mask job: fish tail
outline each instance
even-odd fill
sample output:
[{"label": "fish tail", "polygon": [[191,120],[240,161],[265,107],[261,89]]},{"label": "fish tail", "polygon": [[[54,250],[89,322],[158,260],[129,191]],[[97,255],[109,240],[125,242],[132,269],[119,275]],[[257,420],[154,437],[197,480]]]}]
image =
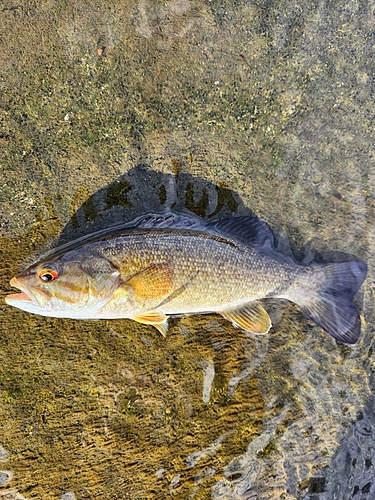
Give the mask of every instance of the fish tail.
[{"label": "fish tail", "polygon": [[340,262],[325,264],[314,264],[306,268],[292,288],[293,301],[300,307],[306,315],[336,339],[346,344],[353,345],[357,343],[360,335],[360,317],[353,300],[355,295],[365,278],[367,271],[367,266],[365,262],[359,260],[357,261]]}]

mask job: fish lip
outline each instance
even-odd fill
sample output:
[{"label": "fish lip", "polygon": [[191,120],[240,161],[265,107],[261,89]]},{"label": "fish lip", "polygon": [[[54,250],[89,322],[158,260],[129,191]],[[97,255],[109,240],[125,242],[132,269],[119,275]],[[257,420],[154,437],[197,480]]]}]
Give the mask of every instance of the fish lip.
[{"label": "fish lip", "polygon": [[38,302],[36,299],[35,295],[24,285],[15,277],[11,279],[10,284],[11,286],[19,289],[23,293],[9,294],[5,297],[5,301],[12,300],[18,300],[34,302]]},{"label": "fish lip", "polygon": [[6,295],[5,300],[7,302],[17,300],[24,301],[28,301],[32,302],[32,299],[25,293],[17,293],[15,294],[10,294]]}]

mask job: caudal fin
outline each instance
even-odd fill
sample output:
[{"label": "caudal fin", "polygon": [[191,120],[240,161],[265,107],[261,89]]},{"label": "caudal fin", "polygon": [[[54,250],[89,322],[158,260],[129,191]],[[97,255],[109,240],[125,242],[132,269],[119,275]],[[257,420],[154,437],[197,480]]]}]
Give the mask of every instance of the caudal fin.
[{"label": "caudal fin", "polygon": [[358,342],[360,335],[360,319],[359,314],[353,300],[356,293],[360,287],[366,276],[367,270],[367,266],[365,262],[361,261],[351,261],[349,262],[340,262],[320,265],[315,268],[312,279],[314,283],[314,293],[309,293],[308,300],[304,300],[303,293],[295,302],[299,305],[306,315],[336,339],[346,344],[353,345]]}]

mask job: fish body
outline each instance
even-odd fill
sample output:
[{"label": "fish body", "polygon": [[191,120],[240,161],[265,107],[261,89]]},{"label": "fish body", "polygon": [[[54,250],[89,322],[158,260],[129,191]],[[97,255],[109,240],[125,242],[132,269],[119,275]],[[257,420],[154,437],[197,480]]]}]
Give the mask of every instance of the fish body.
[{"label": "fish body", "polygon": [[304,265],[298,263],[291,257],[280,254],[275,247],[273,234],[269,226],[255,217],[240,217],[207,223],[189,216],[170,214],[148,214],[123,227],[117,226],[81,239],[50,252],[12,280],[11,284],[21,289],[23,293],[10,295],[6,299],[7,303],[30,312],[44,315],[77,319],[103,319],[126,318],[153,325],[165,335],[168,316],[175,315],[217,312],[248,332],[267,333],[271,326],[270,318],[258,300],[271,297],[287,299],[298,304],[307,315],[337,339],[348,344],[356,343],[360,334],[360,319],[352,299],[366,276],[366,264],[361,261]]}]

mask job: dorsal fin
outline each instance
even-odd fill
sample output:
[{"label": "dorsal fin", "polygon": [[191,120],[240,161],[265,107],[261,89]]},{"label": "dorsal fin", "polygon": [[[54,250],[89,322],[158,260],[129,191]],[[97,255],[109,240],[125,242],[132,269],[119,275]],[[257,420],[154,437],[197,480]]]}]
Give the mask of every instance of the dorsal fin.
[{"label": "dorsal fin", "polygon": [[207,222],[194,216],[169,212],[161,213],[149,213],[137,218],[130,222],[115,225],[86,236],[55,249],[43,256],[43,261],[46,257],[51,258],[55,258],[70,250],[75,250],[84,244],[99,241],[114,235],[128,234],[139,229],[165,228],[174,229],[182,229],[196,231],[205,231],[216,236],[246,245],[250,245],[261,254],[272,258],[282,263],[296,264],[292,252],[287,250],[278,248],[275,244],[275,239],[272,231],[268,224],[262,221],[255,216],[242,216]]},{"label": "dorsal fin", "polygon": [[96,241],[110,237],[117,233],[120,234],[128,232],[134,229],[140,228],[144,229],[161,228],[199,229],[204,230],[205,226],[204,221],[192,216],[177,214],[171,212],[155,213],[151,212],[134,219],[130,222],[114,224],[108,227],[92,233],[82,236],[75,240],[65,243],[58,247],[52,249],[48,252],[40,257],[36,264],[47,258],[53,259],[58,257],[71,250],[75,250],[84,245]]},{"label": "dorsal fin", "polygon": [[206,226],[206,230],[222,236],[226,236],[247,245],[249,245],[256,249],[260,254],[268,256],[284,263],[294,264],[296,263],[288,243],[288,249],[285,240],[282,240],[284,247],[282,252],[278,249],[275,243],[275,238],[272,230],[267,224],[255,216],[242,216],[209,222]]},{"label": "dorsal fin", "polygon": [[262,221],[255,216],[242,216],[240,217],[229,218],[210,222],[206,225],[206,229],[213,231],[222,235],[225,234],[229,235],[246,244],[249,244],[257,248],[272,249],[274,248],[274,236],[272,231],[268,224]]},{"label": "dorsal fin", "polygon": [[289,245],[286,238],[280,240],[282,244],[282,249],[279,249],[275,243],[274,233],[267,223],[262,221],[257,216],[244,216],[229,218],[207,222],[194,216],[169,212],[167,213],[150,213],[132,222],[134,227],[141,228],[170,228],[181,229],[202,230],[218,236],[223,237],[251,246],[260,253],[283,263],[294,264],[296,263]]},{"label": "dorsal fin", "polygon": [[204,229],[206,225],[204,220],[199,219],[195,217],[183,214],[179,214],[171,212],[167,212],[165,213],[150,213],[143,216],[132,222],[134,223],[133,227],[144,228],[169,228],[192,229]]}]

